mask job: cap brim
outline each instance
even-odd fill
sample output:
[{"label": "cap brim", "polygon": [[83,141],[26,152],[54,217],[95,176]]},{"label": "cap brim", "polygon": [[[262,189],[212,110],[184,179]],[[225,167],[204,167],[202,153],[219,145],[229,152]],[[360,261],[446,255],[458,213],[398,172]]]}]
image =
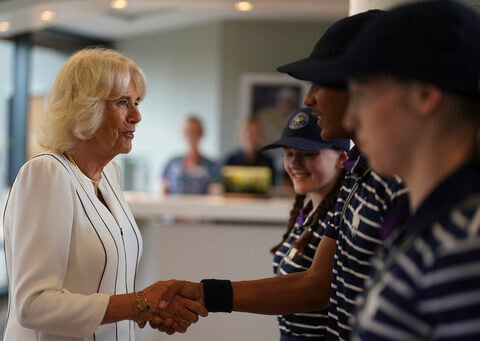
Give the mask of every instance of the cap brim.
[{"label": "cap brim", "polygon": [[278,67],[277,72],[286,73],[295,78],[301,80],[308,81],[328,87],[339,88],[346,89],[347,80],[343,65],[338,59],[332,60],[327,60],[321,61],[310,58],[306,58]]},{"label": "cap brim", "polygon": [[278,148],[282,148],[284,147],[297,149],[307,151],[315,151],[333,147],[332,144],[319,142],[299,137],[285,137],[287,138],[282,138],[262,147],[261,150],[263,151]]}]

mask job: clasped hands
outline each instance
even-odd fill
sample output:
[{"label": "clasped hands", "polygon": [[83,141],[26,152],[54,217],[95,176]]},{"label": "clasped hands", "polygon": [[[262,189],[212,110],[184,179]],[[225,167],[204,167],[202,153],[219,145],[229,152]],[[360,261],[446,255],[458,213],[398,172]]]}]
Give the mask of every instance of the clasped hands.
[{"label": "clasped hands", "polygon": [[147,312],[152,315],[148,319],[151,327],[160,331],[165,332],[170,335],[176,332],[184,333],[191,324],[195,323],[199,320],[199,316],[206,317],[208,312],[204,305],[203,292],[203,285],[199,283],[175,280],[159,281],[144,289],[145,294],[152,307],[151,311]]}]

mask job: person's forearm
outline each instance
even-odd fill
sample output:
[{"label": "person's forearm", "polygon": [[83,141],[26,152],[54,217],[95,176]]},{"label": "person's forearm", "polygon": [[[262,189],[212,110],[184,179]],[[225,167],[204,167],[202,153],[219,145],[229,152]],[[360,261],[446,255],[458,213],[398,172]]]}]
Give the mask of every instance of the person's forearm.
[{"label": "person's forearm", "polygon": [[136,320],[138,316],[138,310],[136,306],[136,301],[134,292],[128,294],[118,295],[114,295],[110,296],[109,304],[108,305],[103,319],[102,324],[114,323],[123,320]]},{"label": "person's forearm", "polygon": [[[336,245],[335,238],[323,237],[318,247],[311,266],[307,271],[257,280],[231,282],[231,298],[224,295],[223,300],[226,304],[217,311],[228,311],[228,306],[234,311],[264,314],[285,314],[315,311],[325,308],[328,304],[332,276],[333,262]],[[207,293],[204,298],[206,303],[210,302],[212,297]],[[215,305],[222,307],[222,302],[215,297]],[[227,290],[222,290],[227,294]]]},{"label": "person's forearm", "polygon": [[109,302],[103,319],[102,324],[112,323],[123,320],[134,320],[142,327],[153,318],[154,315],[158,313],[160,297],[164,294],[168,287],[168,283],[163,281],[158,281],[142,290],[131,293],[110,296]]},{"label": "person's forearm", "polygon": [[330,285],[330,279],[320,281],[314,276],[307,271],[287,275],[257,280],[232,282],[233,292],[233,311],[263,314],[286,314],[321,310],[328,305]]},{"label": "person's forearm", "polygon": [[314,273],[311,269],[303,272],[263,279],[232,282],[228,280],[210,279],[204,280],[200,283],[184,281],[177,281],[169,288],[169,292],[163,297],[164,302],[169,302],[177,294],[204,302],[205,306],[209,312],[229,312],[233,311],[263,314],[287,314],[320,310],[328,306],[331,278],[331,273]]},{"label": "person's forearm", "polygon": [[328,305],[332,275],[333,262],[336,245],[335,239],[324,237],[318,247],[311,266],[307,271],[269,278],[256,280],[232,282],[224,279],[205,279],[198,283],[183,281],[173,281],[163,298],[163,302],[170,302],[174,295],[178,294],[203,303],[209,312],[229,312],[233,311],[263,314],[286,314],[321,310]]}]

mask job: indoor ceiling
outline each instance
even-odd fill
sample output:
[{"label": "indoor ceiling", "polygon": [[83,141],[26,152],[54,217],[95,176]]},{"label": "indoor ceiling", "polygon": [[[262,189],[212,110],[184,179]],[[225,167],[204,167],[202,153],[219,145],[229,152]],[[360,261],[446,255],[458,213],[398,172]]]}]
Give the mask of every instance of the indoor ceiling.
[{"label": "indoor ceiling", "polygon": [[[11,24],[7,32],[0,32],[1,37],[8,38],[24,33],[49,28],[101,39],[113,40],[195,24],[213,21],[238,19],[247,20],[251,19],[282,20],[316,20],[320,19],[335,20],[348,14],[349,0],[251,0],[254,5],[253,11],[245,12],[237,11],[234,6],[236,0],[128,0],[128,5],[122,10],[115,10],[110,7],[111,0],[0,0],[0,31],[2,30],[2,22],[7,21]],[[54,13],[48,21],[41,20],[41,16],[43,11],[50,11]]]}]

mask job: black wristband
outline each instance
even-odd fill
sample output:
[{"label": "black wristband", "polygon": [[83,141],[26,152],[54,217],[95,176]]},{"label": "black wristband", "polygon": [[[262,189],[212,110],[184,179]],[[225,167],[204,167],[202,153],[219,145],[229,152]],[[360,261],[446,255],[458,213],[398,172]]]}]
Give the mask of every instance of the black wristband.
[{"label": "black wristband", "polygon": [[204,279],[200,281],[203,285],[204,291],[204,301],[206,309],[210,312],[232,312],[233,306],[233,292],[232,285],[230,280]]}]

